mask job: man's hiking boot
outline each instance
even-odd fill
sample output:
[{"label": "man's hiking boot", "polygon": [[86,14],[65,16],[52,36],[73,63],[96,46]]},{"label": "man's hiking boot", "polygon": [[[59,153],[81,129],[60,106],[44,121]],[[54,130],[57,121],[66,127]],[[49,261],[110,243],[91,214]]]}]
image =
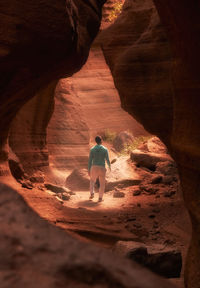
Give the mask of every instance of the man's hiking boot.
[{"label": "man's hiking boot", "polygon": [[94,198],[94,194],[95,193],[91,194],[89,198],[90,200]]}]

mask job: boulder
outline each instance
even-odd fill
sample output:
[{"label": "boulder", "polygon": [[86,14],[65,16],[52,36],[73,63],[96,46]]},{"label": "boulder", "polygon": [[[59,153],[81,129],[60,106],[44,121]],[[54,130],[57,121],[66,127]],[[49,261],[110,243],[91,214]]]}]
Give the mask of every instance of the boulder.
[{"label": "boulder", "polygon": [[130,132],[126,131],[123,131],[119,133],[114,140],[113,145],[116,151],[120,152],[121,151],[125,148],[127,144],[131,144],[133,142],[134,138],[132,134]]},{"label": "boulder", "polygon": [[90,182],[90,180],[87,169],[74,169],[70,175],[66,178],[65,186],[72,190],[77,191],[84,191],[89,190]]},{"label": "boulder", "polygon": [[162,162],[158,162],[156,165],[156,172],[157,172],[161,174],[168,175],[166,176],[171,175],[177,175],[177,171],[176,164],[174,161],[164,161]]},{"label": "boulder", "polygon": [[144,266],[147,267],[154,272],[164,277],[169,278],[175,278],[180,277],[181,270],[182,266],[182,259],[181,252],[177,249],[176,249],[159,244],[146,245],[142,243],[131,241],[118,241],[115,246],[114,250],[121,255],[123,255],[132,260],[135,261]]},{"label": "boulder", "polygon": [[51,192],[60,193],[69,192],[66,188],[59,186],[48,183],[46,183],[43,185],[47,188],[46,189],[53,191]]},{"label": "boulder", "polygon": [[147,168],[150,170],[155,171],[157,163],[162,162],[166,162],[166,161],[170,162],[170,158],[168,155],[164,155],[153,153],[147,153],[140,151],[136,149],[137,150],[132,151],[130,157],[133,162],[135,162],[137,167],[142,167]]},{"label": "boulder", "polygon": [[70,199],[70,195],[68,193],[64,192],[63,194],[62,192],[62,200],[66,201]]},{"label": "boulder", "polygon": [[151,184],[157,184],[161,182],[162,180],[162,176],[160,175],[156,175],[158,176],[154,176],[151,181]]},{"label": "boulder", "polygon": [[163,176],[162,179],[162,183],[167,185],[172,183],[175,179],[175,177],[170,175],[165,175],[167,176]]},{"label": "boulder", "polygon": [[115,198],[121,198],[125,197],[125,193],[123,192],[118,191],[114,191],[113,196]]},{"label": "boulder", "polygon": [[139,189],[135,189],[133,192],[133,196],[139,196],[141,194],[141,190],[138,188]]},{"label": "boulder", "polygon": [[147,145],[149,152],[161,154],[167,154],[168,152],[166,147],[161,141],[158,137],[154,137],[150,138],[147,142]]},{"label": "boulder", "polygon": [[141,180],[139,179],[120,179],[122,180],[114,181],[107,181],[106,184],[105,191],[110,191],[117,187],[118,187],[122,188],[131,186],[140,184],[141,182]]}]

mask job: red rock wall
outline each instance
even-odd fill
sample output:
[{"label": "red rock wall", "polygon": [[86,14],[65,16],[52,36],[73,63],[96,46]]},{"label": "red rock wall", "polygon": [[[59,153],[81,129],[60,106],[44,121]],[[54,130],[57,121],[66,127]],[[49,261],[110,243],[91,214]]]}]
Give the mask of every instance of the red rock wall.
[{"label": "red rock wall", "polygon": [[[200,151],[199,146],[200,140],[199,125],[200,121],[199,80],[200,59],[199,54],[199,5],[198,1],[174,0],[163,1],[159,0],[154,0],[171,44],[171,50],[164,32],[160,25],[159,20],[151,1],[126,1],[126,7],[122,15],[116,22],[102,37],[102,41],[106,57],[111,69],[125,109],[137,117],[149,131],[160,136],[169,148],[178,165],[181,179],[185,202],[191,216],[193,228],[193,237],[186,267],[186,287],[199,288],[200,278],[199,270],[200,264],[199,234],[200,226],[199,200],[200,158]],[[40,0],[36,1],[9,1],[1,0],[0,5],[1,16],[0,21],[1,40],[0,49],[0,138],[0,174],[6,173],[7,152],[4,146],[6,142],[10,125],[17,112],[28,100],[36,95],[53,80],[70,75],[79,69],[87,58],[89,46],[96,33],[100,23],[100,8],[103,1],[51,1]],[[3,244],[9,229],[4,232],[5,237],[1,243],[2,251],[5,251]],[[21,282],[18,287],[24,286]],[[3,191],[7,190],[2,186]]]},{"label": "red rock wall", "polygon": [[[54,109],[54,93],[57,82],[58,81],[54,81],[46,87],[42,89],[30,100],[20,109],[16,116],[13,120],[10,128],[8,142],[9,146],[18,158],[20,165],[22,165],[24,171],[27,175],[31,176],[39,170],[49,165],[48,156],[48,151],[46,143],[46,129]],[[9,154],[9,158],[13,157]]]},{"label": "red rock wall", "polygon": [[159,136],[167,145],[178,165],[185,202],[191,216],[193,227],[193,235],[185,271],[186,287],[199,287],[200,279],[199,269],[200,265],[200,232],[200,216],[198,204],[200,200],[199,181],[200,177],[200,151],[199,146],[200,140],[199,125],[200,121],[199,78],[200,61],[199,52],[199,4],[195,1],[167,1],[155,0],[155,5],[163,23],[162,27],[152,1],[131,1],[127,0],[122,15],[105,33],[103,40],[103,48],[121,98],[123,107],[138,119],[148,131]]},{"label": "red rock wall", "polygon": [[147,135],[147,133],[140,124],[136,121],[126,112],[121,108],[119,96],[113,82],[112,76],[106,63],[97,39],[96,39],[93,45],[87,62],[82,69],[71,77],[60,80],[56,90],[54,111],[47,130],[47,139],[49,154],[50,166],[62,172],[66,176],[67,170],[75,168],[87,168],[89,148],[89,141],[94,142],[94,137],[98,134],[103,134],[108,130],[114,132],[120,132],[128,129],[132,132],[134,136]]},{"label": "red rock wall", "polygon": [[72,82],[72,78],[66,78],[60,80],[56,88],[55,95],[55,100],[54,111],[48,126],[47,131],[47,143],[49,155],[50,168],[54,170],[55,174],[59,175],[59,171],[63,171],[64,181],[65,181],[67,170],[76,167],[86,167],[88,159],[89,141],[90,137],[89,133],[89,129],[85,118],[79,97],[78,97],[76,89],[74,89]]},{"label": "red rock wall", "polygon": [[160,21],[154,5],[151,1],[133,1],[126,1],[121,15],[114,24],[102,33],[102,46],[107,62],[111,69],[114,78],[115,84],[119,92],[123,108],[139,120],[152,134],[156,134],[160,136],[165,140],[168,136],[172,128],[172,83],[171,78],[172,56],[167,38],[163,28],[160,23]]},{"label": "red rock wall", "polygon": [[0,140],[0,146],[1,170],[3,175],[5,169],[3,164],[7,158],[7,152],[4,146],[7,138],[10,124],[17,112],[28,100],[36,95],[40,89],[44,89],[52,80],[58,79],[62,76],[66,76],[71,75],[81,67],[87,58],[89,47],[99,28],[101,15],[101,7],[104,1],[88,1],[86,2],[78,0],[70,1],[46,1],[42,0],[34,1],[6,1],[2,0],[0,4],[1,17],[0,20],[1,33],[0,56],[1,65],[0,70]]}]

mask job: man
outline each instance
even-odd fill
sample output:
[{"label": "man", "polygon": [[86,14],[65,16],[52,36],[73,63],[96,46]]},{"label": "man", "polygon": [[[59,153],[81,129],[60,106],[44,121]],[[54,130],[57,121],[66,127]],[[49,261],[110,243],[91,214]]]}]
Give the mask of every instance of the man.
[{"label": "man", "polygon": [[103,196],[105,188],[105,176],[106,172],[105,165],[105,159],[106,161],[108,166],[111,171],[111,169],[110,162],[107,148],[102,145],[102,139],[100,136],[96,136],[95,141],[98,144],[91,148],[89,158],[88,167],[88,171],[90,178],[90,199],[94,199],[94,185],[97,178],[99,178],[100,185],[99,192],[99,202],[103,201]]}]

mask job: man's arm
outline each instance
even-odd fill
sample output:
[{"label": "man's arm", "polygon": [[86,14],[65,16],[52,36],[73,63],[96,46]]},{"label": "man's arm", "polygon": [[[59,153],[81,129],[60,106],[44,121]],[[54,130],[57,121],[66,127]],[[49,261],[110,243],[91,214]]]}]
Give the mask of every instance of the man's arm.
[{"label": "man's arm", "polygon": [[105,158],[108,166],[111,171],[111,166],[109,158],[108,150],[106,150],[106,157]]},{"label": "man's arm", "polygon": [[90,171],[92,164],[93,157],[92,154],[92,150],[90,150],[90,152],[88,164],[88,172],[90,176]]}]

